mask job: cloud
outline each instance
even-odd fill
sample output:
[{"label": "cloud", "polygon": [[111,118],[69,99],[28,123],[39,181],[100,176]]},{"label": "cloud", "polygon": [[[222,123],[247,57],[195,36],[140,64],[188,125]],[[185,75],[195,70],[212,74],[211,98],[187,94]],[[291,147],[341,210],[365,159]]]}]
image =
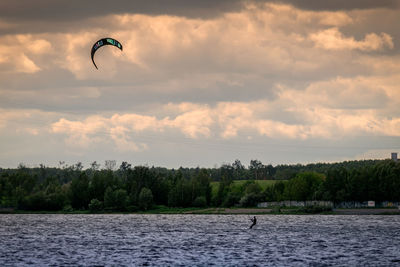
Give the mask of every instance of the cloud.
[{"label": "cloud", "polygon": [[[134,142],[134,135],[138,133],[145,134],[151,132],[161,136],[171,134],[174,129],[178,130],[184,135],[192,139],[204,138],[206,139],[220,137],[224,139],[243,138],[240,136],[265,136],[278,139],[308,139],[312,138],[335,139],[346,136],[369,135],[400,136],[400,117],[392,118],[382,117],[379,113],[379,109],[366,106],[362,108],[349,110],[339,108],[341,96],[337,99],[332,101],[322,97],[314,99],[316,90],[320,85],[316,84],[309,87],[300,97],[298,92],[288,90],[282,93],[279,98],[272,101],[268,100],[246,103],[222,102],[213,107],[186,103],[177,104],[174,109],[181,111],[174,118],[166,117],[157,119],[156,117],[136,114],[115,114],[110,118],[98,116],[91,116],[81,122],[62,119],[53,124],[53,133],[63,133],[69,136],[68,142],[75,140],[78,144],[90,143],[89,136],[101,133],[109,133],[120,149],[131,149],[137,151],[147,147],[143,142],[140,146]],[[300,119],[295,123],[286,122],[275,116],[273,111],[277,106],[282,111]],[[332,82],[351,84],[351,81],[344,81],[340,79]],[[165,108],[170,111],[174,105],[169,103]],[[323,102],[330,102],[330,107]]]},{"label": "cloud", "polygon": [[25,35],[18,34],[20,35],[6,36],[0,37],[0,68],[4,69],[8,72],[35,73],[42,69],[34,62],[33,58],[39,55],[39,56],[51,52],[52,48],[51,43],[48,41],[29,34]]},{"label": "cloud", "polygon": [[352,37],[347,38],[336,28],[332,28],[323,30],[316,33],[310,34],[310,39],[315,42],[316,47],[325,49],[330,50],[350,50],[357,49],[363,51],[377,51],[382,50],[385,48],[393,49],[394,45],[392,39],[390,35],[386,33],[382,33],[378,35],[374,33],[367,34],[364,39],[365,40],[357,41]]},{"label": "cloud", "polygon": [[338,77],[328,81],[314,82],[307,87],[305,91],[291,90],[285,90],[282,96],[297,103],[297,106],[317,106],[338,109],[379,109],[386,106],[391,101],[383,88],[385,84],[372,83],[371,79],[363,77],[347,78]]},{"label": "cloud", "polygon": [[3,138],[7,136],[11,136],[17,138],[21,137],[25,140],[29,140],[30,137],[34,136],[38,136],[47,135],[49,126],[59,115],[59,114],[52,112],[44,112],[39,110],[31,109],[4,109],[0,108],[0,129],[2,134],[0,136],[0,140],[4,142]]},{"label": "cloud", "polygon": [[146,150],[148,147],[147,145],[143,143],[139,143],[135,142],[130,139],[128,134],[129,130],[125,128],[120,126],[117,126],[110,129],[110,135],[116,146],[117,151],[126,152],[138,152]]},{"label": "cloud", "polygon": [[[299,10],[292,6],[267,3],[255,4],[249,2],[239,9],[211,18],[204,19],[162,15],[141,15],[129,13],[118,15],[108,15],[104,18],[111,23],[103,25],[89,23],[73,32],[63,33],[29,34],[14,38],[22,45],[14,48],[14,53],[8,52],[7,55],[16,55],[13,61],[0,53],[0,61],[19,62],[20,67],[12,69],[32,73],[48,68],[63,68],[73,73],[79,81],[94,79],[100,82],[114,79],[137,86],[143,85],[153,91],[158,87],[171,83],[170,90],[174,87],[182,95],[180,88],[193,91],[199,88],[209,87],[209,91],[222,100],[226,93],[228,86],[237,93],[244,88],[254,88],[272,96],[271,90],[263,90],[266,86],[271,88],[277,79],[302,79],[314,77],[316,72],[322,75],[330,75],[332,71],[332,64],[342,64],[342,58],[319,51],[315,51],[315,46],[330,50],[358,49],[364,51],[373,51],[393,48],[394,44],[391,35],[384,33],[368,33],[361,42],[350,36],[346,37],[336,28],[356,23],[346,12],[318,12]],[[100,70],[94,69],[87,55],[93,42],[106,33],[112,35],[124,44],[124,52],[107,47],[97,52],[96,59]],[[357,62],[346,62],[346,68],[358,67]],[[337,70],[349,73],[347,69],[341,68]],[[16,57],[22,54],[27,58]]]},{"label": "cloud", "polygon": [[73,73],[80,80],[92,78],[108,80],[116,77],[118,68],[120,74],[129,66],[131,77],[142,81],[148,77],[154,80],[168,76],[169,80],[178,78],[180,87],[181,81],[191,75],[203,76],[202,81],[208,81],[203,77],[218,74],[224,82],[231,79],[223,77],[224,73],[253,75],[256,79],[260,79],[257,75],[264,77],[274,76],[277,72],[283,75],[298,75],[302,72],[314,72],[321,64],[316,62],[314,57],[304,51],[313,49],[312,43],[308,41],[304,28],[344,25],[352,23],[352,19],[346,14],[342,12],[325,12],[319,13],[297,10],[290,6],[284,6],[273,4],[266,4],[261,8],[256,5],[249,4],[240,12],[232,12],[216,18],[206,20],[193,18],[166,16],[155,16],[128,14],[114,16],[110,15],[107,19],[113,22],[109,27],[109,32],[123,43],[124,49],[123,53],[111,49],[99,50],[96,56],[100,71],[94,71],[84,49],[91,46],[90,40],[97,40],[104,29],[96,28],[89,33],[81,31],[76,34],[69,34],[62,36],[62,40],[69,40],[64,51],[59,52],[66,57],[63,66]]},{"label": "cloud", "polygon": [[34,73],[40,70],[40,68],[30,59],[24,54],[22,54],[15,58],[17,63],[16,66],[15,70],[18,72],[30,73]]},{"label": "cloud", "polygon": [[131,130],[139,132],[150,129],[156,132],[159,127],[158,124],[159,123],[155,116],[147,116],[136,114],[115,114],[111,117],[110,121],[112,125],[116,125],[116,127],[118,127],[122,126],[122,129],[127,130]]},{"label": "cloud", "polygon": [[99,134],[107,134],[109,133],[104,131],[106,124],[106,120],[99,116],[91,116],[82,121],[70,121],[63,118],[56,122],[51,124],[51,132],[60,134],[64,134],[68,136],[65,141],[68,146],[79,148],[87,148],[96,143],[101,141],[101,137],[96,136]]},{"label": "cloud", "polygon": [[196,17],[210,18],[229,11],[240,9],[243,1],[231,0],[221,0],[217,1],[207,0],[200,1],[192,0],[164,0],[146,1],[138,0],[134,1],[128,0],[117,0],[112,2],[104,0],[97,0],[96,3],[84,2],[77,0],[71,0],[67,2],[46,0],[39,0],[34,3],[28,0],[21,0],[17,2],[10,0],[5,0],[0,3],[0,16],[4,18],[13,20],[16,19],[28,21],[36,20],[45,21],[49,23],[61,21],[80,20],[95,17],[106,16],[110,14],[122,14],[127,13],[157,15],[164,15]]},{"label": "cloud", "polygon": [[[157,158],[162,161],[172,148],[180,147],[183,152],[181,158],[195,157],[196,149],[189,148],[191,144],[228,144],[233,146],[239,143],[251,144],[264,152],[265,144],[330,143],[334,146],[339,143],[347,144],[361,136],[360,147],[390,139],[386,144],[395,145],[399,138],[400,68],[397,26],[399,19],[398,10],[391,8],[391,1],[342,2],[319,1],[314,8],[311,1],[234,1],[215,1],[208,6],[209,2],[190,2],[170,1],[171,5],[155,7],[153,3],[141,3],[143,10],[131,8],[134,4],[119,5],[113,2],[100,1],[97,5],[83,3],[80,10],[73,9],[75,3],[41,0],[35,3],[39,8],[30,10],[32,2],[0,2],[0,33],[9,32],[0,36],[0,103],[2,114],[0,139],[3,146],[12,143],[33,143],[29,146],[20,145],[22,150],[36,146],[48,145],[49,156],[62,151],[80,151],[89,158],[104,154],[118,156]],[[105,46],[95,54],[99,70],[95,69],[90,59],[90,49],[96,39],[111,35],[124,45],[124,51]],[[220,153],[221,156],[234,157],[233,153]],[[10,147],[0,159],[7,159]],[[199,153],[200,157],[212,160],[203,153]],[[298,159],[304,155],[297,150]],[[25,9],[19,7],[25,3]]]},{"label": "cloud", "polygon": [[232,0],[218,0],[220,1],[206,0],[201,1],[193,0],[161,0],[149,1],[135,0],[137,1],[125,0],[108,1],[106,0],[97,0],[95,4],[88,2],[84,2],[77,0],[71,0],[67,2],[46,0],[38,0],[34,2],[27,0],[21,0],[17,2],[10,0],[3,0],[0,4],[0,17],[11,20],[28,21],[43,21],[49,24],[59,22],[75,20],[81,20],[94,17],[101,17],[113,14],[123,14],[127,13],[136,14],[144,14],[153,16],[160,15],[182,16],[193,18],[211,18],[219,16],[224,13],[240,11],[246,3],[266,3],[289,4],[294,6],[298,9],[318,11],[325,10],[329,11],[350,10],[356,9],[399,8],[399,0],[355,0],[351,1],[341,0],[327,0],[323,1],[315,0],[295,1],[297,0],[276,0],[254,1]]},{"label": "cloud", "polygon": [[311,10],[315,11],[328,10],[332,11],[345,10],[362,9],[366,9],[389,8],[387,9],[399,8],[400,5],[398,0],[383,0],[379,1],[371,0],[354,0],[350,1],[344,0],[326,0],[322,1],[316,0],[304,0],[300,1],[294,0],[279,0],[275,2],[285,3],[289,3],[300,9]]}]

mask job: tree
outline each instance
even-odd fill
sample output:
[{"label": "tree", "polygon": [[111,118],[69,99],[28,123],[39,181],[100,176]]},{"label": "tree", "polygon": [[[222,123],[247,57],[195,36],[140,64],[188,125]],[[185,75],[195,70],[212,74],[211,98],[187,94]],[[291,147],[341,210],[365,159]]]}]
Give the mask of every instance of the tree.
[{"label": "tree", "polygon": [[103,177],[102,173],[96,171],[93,176],[91,181],[90,184],[89,191],[90,189],[90,195],[91,199],[96,199],[100,201],[103,201],[104,199],[104,195],[106,187],[104,176]]},{"label": "tree", "polygon": [[114,160],[106,160],[105,162],[105,166],[106,170],[110,170],[110,171],[114,170],[114,169],[116,165],[116,161]]},{"label": "tree", "polygon": [[118,189],[114,191],[114,199],[115,201],[114,206],[115,206],[117,210],[123,211],[126,210],[127,205],[128,201],[128,195],[126,191],[127,190],[122,189]]},{"label": "tree", "polygon": [[79,177],[73,179],[71,183],[70,190],[69,198],[72,206],[75,209],[86,209],[88,206],[90,200],[89,199],[89,181],[87,176],[86,173],[82,172]]},{"label": "tree", "polygon": [[150,209],[153,204],[153,195],[150,189],[143,187],[139,195],[138,203],[140,208],[144,210]]},{"label": "tree", "polygon": [[259,173],[263,166],[262,162],[258,160],[251,160],[250,162],[249,169],[251,174],[253,178],[254,179],[256,180],[260,178],[259,175]]},{"label": "tree", "polygon": [[218,180],[221,180],[224,176],[229,178],[230,179],[234,179],[234,169],[232,165],[228,164],[222,164],[220,168],[219,169],[220,174],[218,178]]},{"label": "tree", "polygon": [[101,210],[102,210],[103,206],[103,203],[97,199],[92,199],[90,203],[89,204],[89,210],[92,212],[97,212]]},{"label": "tree", "polygon": [[346,168],[342,167],[334,167],[330,169],[329,168],[324,185],[324,189],[325,193],[324,193],[326,200],[330,200],[336,202],[347,200],[347,195],[345,190],[346,186],[348,180],[349,172]]},{"label": "tree", "polygon": [[242,190],[244,193],[243,197],[240,200],[240,204],[245,207],[256,206],[259,202],[263,200],[263,196],[261,193],[262,189],[260,185],[257,182],[253,181],[247,181],[242,185]]},{"label": "tree", "polygon": [[211,192],[210,179],[207,170],[203,169],[201,169],[197,175],[192,180],[192,200],[193,200],[200,196],[204,196],[206,200],[207,204],[209,204],[211,200]]},{"label": "tree", "polygon": [[284,200],[284,194],[286,182],[280,181],[278,181],[272,186],[273,194],[274,199],[271,201],[280,201]]},{"label": "tree", "polygon": [[262,189],[258,182],[257,184],[255,181],[253,181],[248,184],[247,185],[245,189],[245,193],[248,194],[259,194],[262,190]]},{"label": "tree", "polygon": [[232,179],[224,175],[218,185],[218,189],[216,197],[214,201],[214,203],[216,206],[220,206],[224,203],[223,202],[230,190],[230,186],[232,183]]},{"label": "tree", "polygon": [[196,207],[206,207],[207,205],[207,201],[205,197],[203,196],[198,196],[193,202],[193,206]]},{"label": "tree", "polygon": [[324,179],[325,179],[324,175],[312,172],[305,172],[299,174],[294,178],[289,181],[285,189],[285,193],[289,200],[299,200],[297,201],[316,200],[316,193],[319,188],[320,184],[323,183]]},{"label": "tree", "polygon": [[173,207],[189,207],[192,203],[192,190],[193,188],[191,184],[188,180],[184,178],[181,170],[180,170],[174,174],[169,180],[168,205],[168,206]]},{"label": "tree", "polygon": [[127,163],[128,162],[123,161],[120,166],[119,169],[120,171],[124,172],[130,169],[131,169],[131,164]]},{"label": "tree", "polygon": [[75,164],[75,170],[80,172],[80,170],[81,172],[83,168],[83,164],[80,162],[79,162]]},{"label": "tree", "polygon": [[230,191],[226,196],[222,204],[223,207],[231,207],[235,205],[239,202],[241,198],[241,194],[237,192],[233,191]]},{"label": "tree", "polygon": [[243,177],[244,172],[245,168],[243,164],[242,164],[240,160],[236,159],[234,163],[232,163],[232,166],[234,170],[234,178],[237,179],[242,179]]},{"label": "tree", "polygon": [[131,165],[124,161],[125,162],[122,162],[117,172],[120,179],[120,181],[119,181],[123,186],[127,184],[128,175],[131,171]]},{"label": "tree", "polygon": [[253,207],[257,205],[260,200],[260,196],[254,193],[248,193],[250,194],[245,194],[240,200],[240,202],[241,206],[246,207]]},{"label": "tree", "polygon": [[270,164],[268,165],[264,165],[263,171],[265,172],[265,178],[268,179],[273,179],[275,174],[275,168]]},{"label": "tree", "polygon": [[99,164],[95,161],[91,163],[91,168],[93,172],[96,171],[98,171],[100,167],[100,164]]},{"label": "tree", "polygon": [[115,203],[116,203],[115,199],[115,195],[113,189],[111,187],[107,187],[104,194],[104,207],[108,209],[115,209]]}]

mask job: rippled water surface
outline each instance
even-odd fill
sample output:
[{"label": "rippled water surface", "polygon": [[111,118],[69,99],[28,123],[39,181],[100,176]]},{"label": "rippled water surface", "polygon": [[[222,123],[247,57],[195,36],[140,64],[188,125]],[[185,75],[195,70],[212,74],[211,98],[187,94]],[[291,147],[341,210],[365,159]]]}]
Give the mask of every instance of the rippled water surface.
[{"label": "rippled water surface", "polygon": [[250,220],[248,215],[0,215],[0,265],[130,265],[265,265],[280,266],[285,265],[306,266],[335,265],[358,266],[373,265],[385,266],[400,265],[400,216],[330,216],[326,215],[316,216],[267,215],[257,216],[258,224],[249,231]]}]

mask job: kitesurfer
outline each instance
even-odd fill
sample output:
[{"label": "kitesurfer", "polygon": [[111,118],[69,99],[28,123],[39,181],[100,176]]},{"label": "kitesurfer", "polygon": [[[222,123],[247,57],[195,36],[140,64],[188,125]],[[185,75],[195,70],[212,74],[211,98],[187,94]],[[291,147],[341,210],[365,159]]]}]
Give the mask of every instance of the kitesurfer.
[{"label": "kitesurfer", "polygon": [[251,219],[250,219],[252,222],[252,224],[249,229],[253,229],[252,228],[255,224],[256,226],[257,220],[255,216]]}]

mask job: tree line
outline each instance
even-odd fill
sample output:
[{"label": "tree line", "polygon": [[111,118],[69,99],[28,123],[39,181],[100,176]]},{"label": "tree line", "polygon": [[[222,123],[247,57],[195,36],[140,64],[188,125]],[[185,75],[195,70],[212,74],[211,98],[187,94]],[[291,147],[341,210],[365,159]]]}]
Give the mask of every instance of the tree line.
[{"label": "tree line", "polygon": [[[124,161],[117,169],[115,161],[106,161],[102,169],[98,163],[94,162],[86,170],[81,163],[69,166],[60,163],[60,168],[51,168],[41,165],[37,168],[28,168],[22,165],[15,169],[0,169],[0,207],[4,207],[31,211],[71,211],[75,210],[106,211],[131,211],[148,210],[154,205],[161,205],[169,207],[208,207],[254,206],[259,202],[270,201],[295,200],[299,201],[312,200],[326,200],[335,202],[348,201],[400,201],[400,163],[389,160],[352,161],[337,163],[325,163],[302,165],[265,165],[253,159],[247,167],[237,160],[231,164],[224,164],[217,168],[188,168],[170,169],[158,167],[134,166]],[[264,188],[256,181],[265,179],[277,181]],[[215,190],[211,190],[213,182]],[[236,180],[245,180],[240,183]]]}]

